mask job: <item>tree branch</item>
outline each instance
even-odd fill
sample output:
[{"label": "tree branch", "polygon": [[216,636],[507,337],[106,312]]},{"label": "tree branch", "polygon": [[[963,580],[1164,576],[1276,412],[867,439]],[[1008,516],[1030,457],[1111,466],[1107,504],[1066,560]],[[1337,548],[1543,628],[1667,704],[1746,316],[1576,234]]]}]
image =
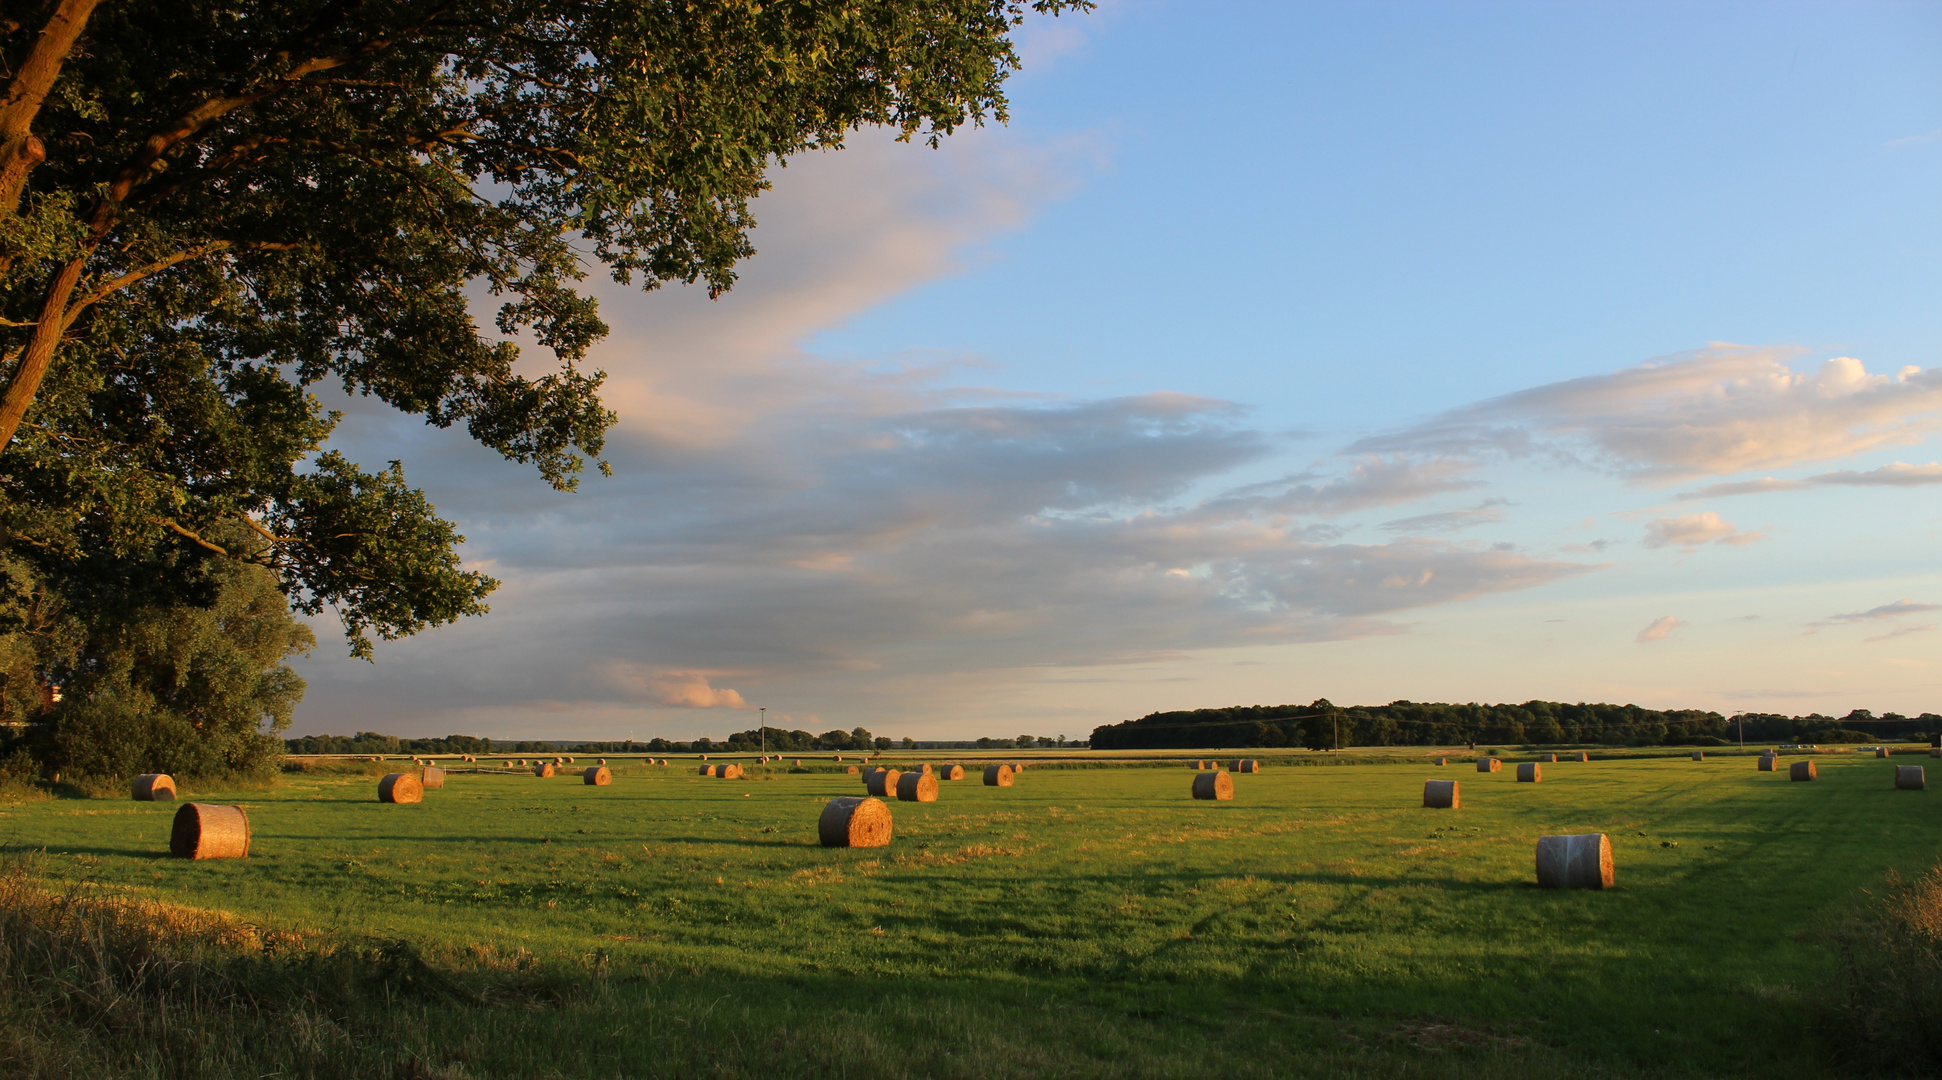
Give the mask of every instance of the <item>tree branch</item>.
[{"label": "tree branch", "polygon": [[15,216],[30,171],[46,156],[44,147],[31,131],[32,124],[99,0],[61,0],[46,22],[24,63],[9,83],[4,97],[0,97],[0,218]]}]

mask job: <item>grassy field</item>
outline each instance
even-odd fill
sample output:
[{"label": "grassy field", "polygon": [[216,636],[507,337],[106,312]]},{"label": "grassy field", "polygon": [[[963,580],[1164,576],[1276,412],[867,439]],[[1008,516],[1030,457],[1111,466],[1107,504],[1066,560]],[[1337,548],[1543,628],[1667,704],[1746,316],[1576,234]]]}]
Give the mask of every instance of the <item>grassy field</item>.
[{"label": "grassy field", "polygon": [[[380,1014],[335,1017],[338,1034],[271,1033],[251,1051],[290,1075],[317,1074],[318,1054],[371,1075],[478,1076],[1552,1076],[1816,1076],[1839,1063],[1818,1019],[1835,962],[1826,934],[1891,868],[1913,876],[1942,858],[1935,793],[1893,791],[1890,761],[1820,754],[1817,783],[1755,771],[1752,757],[1713,753],[1702,763],[1678,756],[1545,764],[1542,784],[1418,761],[1312,768],[1267,759],[1226,804],[1192,802],[1187,767],[1031,768],[1009,789],[946,782],[936,804],[892,803],[897,833],[890,849],[836,852],[816,846],[815,820],[828,797],[862,793],[859,780],[822,761],[812,773],[757,766],[745,780],[704,779],[683,759],[670,768],[622,762],[610,788],[504,772],[456,773],[419,806],[377,804],[374,765],[289,775],[267,790],[184,790],[184,799],[244,804],[255,832],[248,860],[192,863],[165,857],[171,805],[56,798],[0,805],[0,842],[35,855],[30,872],[58,892],[98,890],[231,914],[251,924],[364,942],[403,942],[454,979],[551,987],[510,1004],[419,995]],[[1619,868],[1615,891],[1558,893],[1534,888],[1533,847],[1540,834],[1608,832]],[[231,1067],[205,1046],[129,1073],[218,1075]],[[1423,780],[1459,779],[1461,810],[1422,809]]]}]

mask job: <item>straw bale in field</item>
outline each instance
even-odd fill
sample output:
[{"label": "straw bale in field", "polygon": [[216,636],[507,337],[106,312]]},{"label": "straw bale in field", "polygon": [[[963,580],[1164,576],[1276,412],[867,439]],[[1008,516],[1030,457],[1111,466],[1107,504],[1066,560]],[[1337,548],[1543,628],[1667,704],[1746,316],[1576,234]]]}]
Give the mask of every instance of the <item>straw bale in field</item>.
[{"label": "straw bale in field", "polygon": [[878,797],[890,797],[896,795],[901,777],[904,775],[900,770],[880,768],[865,774],[865,785],[870,795]]},{"label": "straw bale in field", "polygon": [[1691,752],[1691,760],[1696,761],[1703,761],[1705,757],[1705,752],[1696,750]]},{"label": "straw bale in field", "polygon": [[1477,759],[1477,771],[1485,773],[1494,773],[1500,771],[1502,766],[1501,760],[1494,757],[1487,756]]},{"label": "straw bale in field", "polygon": [[1544,756],[1541,760],[1550,763],[1557,763],[1559,759],[1555,752]]},{"label": "straw bale in field", "polygon": [[422,769],[420,777],[421,787],[426,790],[441,789],[445,783],[445,770],[434,765],[429,764]]},{"label": "straw bale in field", "polygon": [[399,804],[422,802],[423,786],[418,777],[409,773],[392,773],[382,778],[378,786],[378,798],[379,802]]},{"label": "straw bale in field", "polygon": [[1885,759],[1891,756],[1891,749],[1885,746],[1875,748],[1877,758]]},{"label": "straw bale in field", "polygon": [[1576,760],[1579,762],[1589,762],[1590,758],[1588,752],[1581,751],[1576,754]]},{"label": "straw bale in field", "polygon": [[1605,833],[1544,836],[1538,841],[1536,852],[1537,879],[1540,887],[1564,889],[1605,889],[1614,886],[1615,872],[1610,843]]},{"label": "straw bale in field", "polygon": [[985,786],[1004,787],[1013,786],[1013,772],[1007,764],[987,765],[984,771],[983,780]]},{"label": "straw bale in field", "polygon": [[1772,772],[1776,771],[1777,760],[1777,756],[1769,753],[1764,753],[1758,758],[1757,767],[1758,771]]},{"label": "straw bale in field", "polygon": [[583,784],[591,786],[608,786],[611,782],[611,775],[609,769],[604,766],[590,766],[583,771]]},{"label": "straw bale in field", "polygon": [[1435,760],[1434,764],[1439,767],[1447,766],[1447,758],[1440,757]]},{"label": "straw bale in field", "polygon": [[1895,787],[1900,790],[1925,790],[1925,770],[1923,766],[1902,765],[1896,766]]},{"label": "straw bale in field", "polygon": [[528,764],[527,759],[521,758],[516,760],[519,767],[526,767]]},{"label": "straw bale in field", "polygon": [[798,768],[802,767],[802,759],[794,759],[793,766],[791,767]]},{"label": "straw bale in field", "polygon": [[170,839],[170,852],[175,857],[193,859],[238,858],[247,856],[250,843],[250,831],[246,814],[241,807],[193,803],[186,803],[174,815]]},{"label": "straw bale in field", "polygon": [[901,801],[924,802],[936,802],[938,795],[938,782],[935,774],[927,773],[907,772],[900,776],[896,789],[896,796]]},{"label": "straw bale in field", "polygon": [[1014,775],[1015,775],[1023,771],[1025,767],[1025,764],[1021,762],[1015,762],[1010,764]]},{"label": "straw bale in field", "polygon": [[1817,768],[1815,763],[1811,760],[1795,762],[1790,765],[1790,779],[1796,781],[1811,781],[1817,779]]},{"label": "straw bale in field", "polygon": [[855,765],[851,765],[846,768],[847,774],[856,775],[860,773],[860,768]]},{"label": "straw bale in field", "polygon": [[549,778],[555,776],[555,764],[548,762],[540,762],[534,766],[534,773],[537,777],[544,778]]},{"label": "straw bale in field", "polygon": [[720,765],[715,775],[719,778],[726,779],[740,779],[744,774],[743,767],[737,763],[728,762]]},{"label": "straw bale in field", "polygon": [[1541,783],[1542,774],[1540,765],[1535,762],[1520,763],[1517,767],[1516,776],[1517,782]]},{"label": "straw bale in field", "polygon": [[132,784],[131,798],[136,801],[173,801],[178,797],[172,777],[166,774],[153,773],[136,776]]},{"label": "straw bale in field", "polygon": [[922,763],[918,771],[922,774],[927,775],[932,774],[933,770],[931,764],[927,763]]},{"label": "straw bale in field", "polygon": [[1251,759],[1239,759],[1232,764],[1232,771],[1238,773],[1257,773],[1259,769],[1258,761]]},{"label": "straw bale in field", "polygon": [[1429,780],[1424,783],[1423,806],[1430,808],[1446,808],[1455,809],[1460,807],[1460,794],[1458,782],[1454,780]]},{"label": "straw bale in field", "polygon": [[1225,771],[1210,771],[1197,774],[1193,781],[1192,790],[1193,798],[1199,800],[1231,800],[1233,796],[1233,785],[1231,774]]},{"label": "straw bale in field", "polygon": [[716,776],[717,766],[709,764],[699,765],[699,775],[704,776]]},{"label": "straw bale in field", "polygon": [[945,780],[961,780],[965,777],[965,772],[962,766],[957,764],[953,764],[943,768],[940,773],[941,778]]},{"label": "straw bale in field", "polygon": [[603,766],[607,765],[607,760],[603,757],[597,759],[596,765]]},{"label": "straw bale in field", "polygon": [[889,807],[874,797],[838,797],[829,801],[820,815],[818,829],[821,846],[847,848],[887,847],[891,842],[893,823]]}]

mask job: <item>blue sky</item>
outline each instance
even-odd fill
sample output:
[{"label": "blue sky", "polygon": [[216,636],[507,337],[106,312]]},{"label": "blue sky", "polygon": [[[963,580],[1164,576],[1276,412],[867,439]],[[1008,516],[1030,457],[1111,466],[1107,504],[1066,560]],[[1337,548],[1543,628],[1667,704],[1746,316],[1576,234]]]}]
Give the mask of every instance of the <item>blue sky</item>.
[{"label": "blue sky", "polygon": [[295,729],[588,737],[719,734],[748,725],[758,704],[794,727],[856,726],[894,735],[1068,734],[1161,708],[1260,702],[1561,699],[1780,711],[1940,711],[1942,423],[1942,9],[1914,4],[1242,4],[1133,2],[1026,28],[1010,126],[960,134],[936,152],[861,133],[847,151],[792,162],[757,206],[759,253],[724,299],[603,290],[617,476],[567,497],[447,433],[356,410],[339,442],[367,463],[396,457],[471,538],[466,555],[507,581],[490,616],[386,646],[369,666],[326,646],[300,666],[312,687]]}]

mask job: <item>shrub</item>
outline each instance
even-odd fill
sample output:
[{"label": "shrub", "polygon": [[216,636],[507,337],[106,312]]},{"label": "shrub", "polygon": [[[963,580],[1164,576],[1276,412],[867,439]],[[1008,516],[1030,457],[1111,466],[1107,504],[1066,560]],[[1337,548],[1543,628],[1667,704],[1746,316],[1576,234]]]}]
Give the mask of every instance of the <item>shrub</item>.
[{"label": "shrub", "polygon": [[1881,894],[1849,919],[1836,935],[1840,961],[1839,995],[1830,1018],[1830,1036],[1848,1050],[1843,1059],[1860,1069],[1871,1072],[1934,1075],[1942,1074],[1942,863],[1912,882],[1891,871]]}]

